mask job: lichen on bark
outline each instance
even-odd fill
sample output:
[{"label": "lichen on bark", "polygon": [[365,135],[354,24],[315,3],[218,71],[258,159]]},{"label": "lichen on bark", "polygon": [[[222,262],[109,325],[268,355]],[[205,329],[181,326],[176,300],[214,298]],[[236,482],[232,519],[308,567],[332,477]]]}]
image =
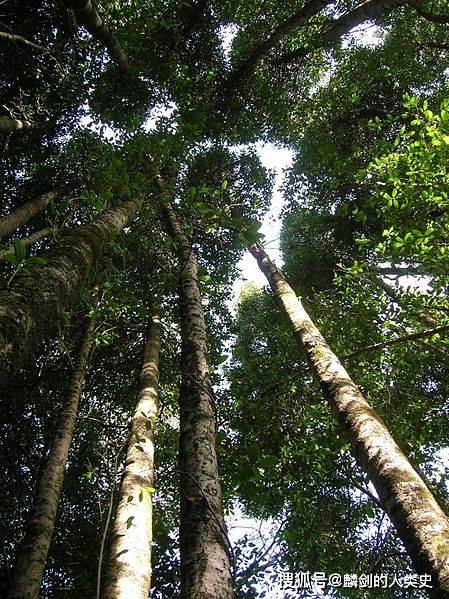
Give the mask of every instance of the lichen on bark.
[{"label": "lichen on bark", "polygon": [[440,599],[449,598],[449,520],[425,484],[391,436],[385,424],[361,393],[308,315],[301,302],[289,285],[282,274],[260,245],[256,244],[249,248],[283,308],[300,346],[305,350],[311,367],[333,412],[348,436],[355,456],[361,466],[369,476],[377,492],[380,502],[395,526],[418,573],[431,575],[433,587],[429,590],[432,597]]}]

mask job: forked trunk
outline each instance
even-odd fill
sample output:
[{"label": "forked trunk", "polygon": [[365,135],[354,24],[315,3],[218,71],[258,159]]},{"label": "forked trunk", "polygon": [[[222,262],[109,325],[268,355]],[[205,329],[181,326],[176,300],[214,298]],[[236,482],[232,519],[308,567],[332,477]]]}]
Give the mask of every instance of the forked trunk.
[{"label": "forked trunk", "polygon": [[392,438],[386,426],[365,399],[306,312],[302,304],[279,270],[259,245],[253,245],[250,249],[282,306],[299,343],[306,351],[312,369],[332,410],[350,439],[354,455],[373,483],[382,505],[395,526],[418,573],[431,575],[433,588],[428,590],[431,596],[440,599],[449,597],[449,521],[427,487]]}]

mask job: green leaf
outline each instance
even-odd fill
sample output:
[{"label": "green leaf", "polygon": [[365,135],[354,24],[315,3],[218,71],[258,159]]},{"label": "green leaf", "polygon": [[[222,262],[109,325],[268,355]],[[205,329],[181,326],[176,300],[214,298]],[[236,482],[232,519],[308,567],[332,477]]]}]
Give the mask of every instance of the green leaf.
[{"label": "green leaf", "polygon": [[26,247],[21,239],[17,238],[15,238],[13,244],[14,242],[14,251],[18,262],[19,262],[23,261],[26,257]]},{"label": "green leaf", "polygon": [[129,529],[131,527],[133,519],[134,519],[134,516],[131,516],[127,519],[126,524],[126,528]]}]

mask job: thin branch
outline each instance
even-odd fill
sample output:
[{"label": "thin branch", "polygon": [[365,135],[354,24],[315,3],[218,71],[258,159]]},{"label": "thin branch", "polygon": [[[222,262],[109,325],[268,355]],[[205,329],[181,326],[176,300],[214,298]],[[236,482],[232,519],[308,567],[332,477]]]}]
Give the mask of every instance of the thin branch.
[{"label": "thin branch", "polygon": [[349,359],[360,354],[370,351],[376,350],[385,347],[390,346],[407,341],[411,341],[428,337],[432,336],[439,333],[447,333],[449,330],[449,325],[444,325],[432,329],[428,329],[423,331],[410,334],[399,337],[392,340],[381,342],[367,346],[349,354],[342,356],[346,359]]}]

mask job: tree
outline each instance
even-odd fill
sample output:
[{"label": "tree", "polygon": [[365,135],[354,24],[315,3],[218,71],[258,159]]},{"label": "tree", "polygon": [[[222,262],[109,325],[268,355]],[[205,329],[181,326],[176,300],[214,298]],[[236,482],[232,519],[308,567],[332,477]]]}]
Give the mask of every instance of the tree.
[{"label": "tree", "polygon": [[[149,305],[157,305],[166,321],[161,342],[156,474],[158,483],[152,498],[152,596],[161,597],[202,594],[259,598],[282,570],[334,572],[417,578],[407,553],[379,504],[392,498],[377,495],[322,402],[303,357],[296,349],[269,293],[246,287],[234,319],[232,289],[246,245],[261,242],[260,222],[269,208],[273,174],[263,167],[257,153],[275,156],[277,147],[288,147],[295,158],[279,190],[284,194],[281,241],[288,278],[337,354],[350,360],[353,378],[409,457],[410,464],[443,507],[447,500],[445,457],[447,442],[447,269],[445,263],[446,144],[447,48],[447,11],[443,1],[417,3],[298,0],[288,4],[196,0],[190,4],[171,1],[100,3],[45,0],[27,8],[3,3],[1,44],[4,67],[0,93],[0,133],[2,214],[10,216],[49,190],[70,189],[71,210],[63,199],[15,229],[1,269],[0,328],[2,355],[4,453],[0,456],[5,514],[1,523],[0,592],[7,596],[11,566],[34,489],[40,479],[54,432],[53,414],[68,390],[77,317],[87,310],[86,293],[97,279],[101,298],[84,394],[41,588],[43,597],[92,597],[100,586],[103,557],[120,541],[108,533],[110,516],[119,507],[126,536],[149,531],[148,510],[142,510],[142,526],[126,526],[135,502],[116,503],[120,476],[124,482],[131,466],[123,450],[138,395],[141,349],[146,342]],[[365,588],[366,597],[393,599],[424,597],[425,587]],[[251,518],[258,531],[235,533],[230,514]],[[328,588],[335,597],[359,597],[360,588]],[[143,476],[152,481],[151,463],[145,462]],[[139,588],[145,597],[149,580],[143,577]],[[33,125],[22,130],[11,130],[14,123]]]},{"label": "tree", "polygon": [[64,474],[71,443],[74,433],[79,403],[86,374],[95,323],[94,318],[88,318],[85,325],[66,401],[60,416],[56,431],[43,472],[38,484],[25,535],[20,548],[9,595],[11,598],[22,597],[38,597],[41,585],[48,551],[53,533]]},{"label": "tree", "polygon": [[[97,259],[105,245],[130,222],[140,202],[132,200],[108,212],[80,228],[57,243],[45,265],[32,267],[30,274],[20,275],[10,288],[2,293],[1,303],[2,355],[1,375],[5,377],[14,369],[18,369],[38,345],[47,332],[47,328],[53,324],[59,309],[71,300],[78,287],[85,279],[93,263]],[[12,359],[13,355],[20,356],[20,360]]]},{"label": "tree", "polygon": [[172,206],[167,202],[161,208],[168,232],[178,247],[179,284],[179,302],[182,342],[181,366],[182,378],[179,400],[180,406],[180,473],[181,507],[180,545],[181,557],[181,593],[186,597],[233,597],[229,545],[223,511],[216,453],[215,428],[215,401],[207,363],[207,336],[198,281],[198,267],[195,254],[180,225]]},{"label": "tree", "polygon": [[43,195],[38,199],[28,202],[2,218],[0,221],[0,239],[8,237],[18,229],[29,222],[34,217],[47,207],[49,203],[54,201],[61,196],[61,190],[56,190]]},{"label": "tree", "polygon": [[111,534],[110,556],[108,562],[107,583],[105,587],[105,596],[127,597],[132,596],[147,598],[150,589],[151,579],[152,500],[154,490],[154,429],[158,415],[158,401],[157,397],[159,348],[160,344],[160,316],[153,316],[150,322],[140,375],[138,401],[131,423],[126,450],[125,467],[122,478],[118,503]]},{"label": "tree", "polygon": [[405,545],[418,572],[431,572],[435,583],[432,594],[438,597],[448,593],[446,569],[446,545],[449,541],[449,521],[427,488],[391,437],[386,427],[369,405],[348,375],[336,356],[332,352],[304,309],[301,303],[285,279],[260,246],[253,245],[250,249],[282,305],[299,342],[307,352],[310,363],[330,406],[350,439],[354,454],[370,477],[377,491],[382,504],[394,523]]}]

